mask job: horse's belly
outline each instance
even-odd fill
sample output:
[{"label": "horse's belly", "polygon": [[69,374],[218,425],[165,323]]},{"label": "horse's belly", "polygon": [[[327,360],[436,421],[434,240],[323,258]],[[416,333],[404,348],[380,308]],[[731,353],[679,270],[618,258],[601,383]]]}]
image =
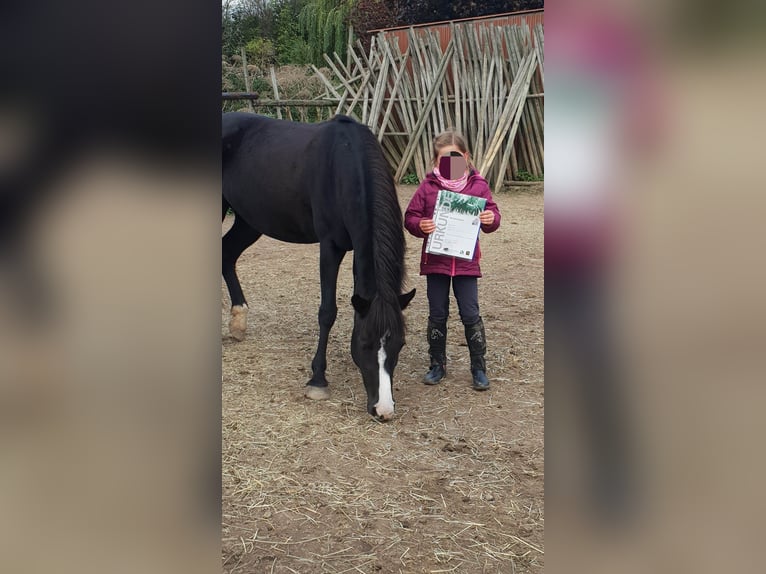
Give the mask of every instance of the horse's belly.
[{"label": "horse's belly", "polygon": [[261,233],[276,240],[293,243],[302,243],[307,244],[319,242],[317,235],[311,222],[304,219],[297,219],[288,215],[290,214],[271,213],[267,216],[261,216],[257,214],[251,214],[250,217],[244,216],[246,221],[255,229]]},{"label": "horse's belly", "polygon": [[320,242],[318,238],[315,234],[297,233],[287,233],[283,231],[264,232],[264,235],[280,241],[292,243],[308,244]]}]

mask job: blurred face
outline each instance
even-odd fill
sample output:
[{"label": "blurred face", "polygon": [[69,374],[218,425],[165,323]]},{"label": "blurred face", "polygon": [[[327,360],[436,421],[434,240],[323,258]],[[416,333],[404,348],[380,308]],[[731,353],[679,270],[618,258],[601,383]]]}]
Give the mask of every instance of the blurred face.
[{"label": "blurred face", "polygon": [[462,178],[468,171],[467,155],[460,151],[458,147],[454,145],[450,145],[439,149],[439,156],[437,159],[437,166],[442,177],[446,179],[456,180]]}]

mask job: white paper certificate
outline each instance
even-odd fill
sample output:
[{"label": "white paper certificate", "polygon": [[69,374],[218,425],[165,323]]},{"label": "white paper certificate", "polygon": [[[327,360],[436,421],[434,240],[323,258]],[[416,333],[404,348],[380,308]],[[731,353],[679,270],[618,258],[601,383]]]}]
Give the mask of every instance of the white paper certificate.
[{"label": "white paper certificate", "polygon": [[429,235],[426,246],[426,253],[452,256],[469,260],[473,258],[480,227],[479,214],[485,209],[486,199],[445,190],[440,190],[437,197],[433,220],[436,225],[436,230]]}]

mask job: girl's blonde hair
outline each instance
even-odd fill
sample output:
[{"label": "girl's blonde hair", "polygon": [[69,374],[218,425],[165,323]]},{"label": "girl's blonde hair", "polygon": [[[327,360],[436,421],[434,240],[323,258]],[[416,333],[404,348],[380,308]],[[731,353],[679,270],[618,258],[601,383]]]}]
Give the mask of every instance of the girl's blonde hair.
[{"label": "girl's blonde hair", "polygon": [[463,135],[453,128],[448,129],[434,137],[432,143],[432,164],[436,166],[439,155],[439,150],[447,146],[454,145],[463,153],[468,155],[467,160],[469,168],[475,169],[470,157],[466,140]]}]

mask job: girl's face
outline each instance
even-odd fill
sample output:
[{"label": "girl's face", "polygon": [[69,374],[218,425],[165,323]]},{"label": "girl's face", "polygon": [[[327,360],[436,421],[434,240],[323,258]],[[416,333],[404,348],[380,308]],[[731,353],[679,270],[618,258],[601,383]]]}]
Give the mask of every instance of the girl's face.
[{"label": "girl's face", "polygon": [[441,176],[447,179],[459,179],[465,175],[468,170],[467,157],[467,153],[462,152],[456,145],[451,144],[438,149],[437,167]]}]

